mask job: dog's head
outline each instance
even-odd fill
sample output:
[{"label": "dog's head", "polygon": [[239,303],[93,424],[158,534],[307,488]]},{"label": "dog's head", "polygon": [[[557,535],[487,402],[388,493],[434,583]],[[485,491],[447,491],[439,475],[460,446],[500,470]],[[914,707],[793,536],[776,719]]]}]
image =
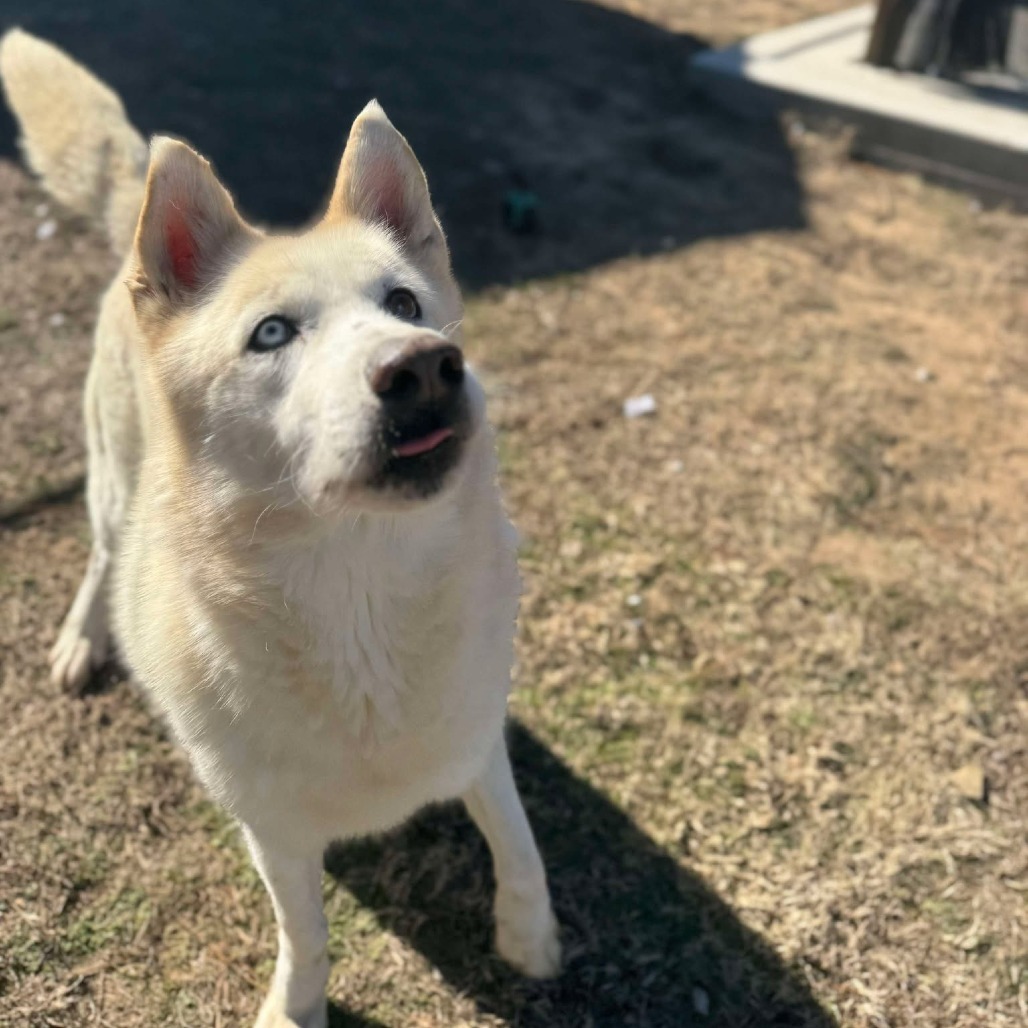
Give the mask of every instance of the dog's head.
[{"label": "dog's head", "polygon": [[461,300],[451,272],[444,236],[432,208],[424,173],[407,143],[373,101],[354,122],[326,214],[317,225],[299,235],[265,235],[244,222],[208,164],[184,144],[163,138],[154,141],[145,201],[137,230],[130,282],[157,411],[184,444],[187,461],[203,462],[276,506],[300,502],[316,512],[404,509],[444,492],[459,475],[462,457],[482,418],[481,392],[463,363],[460,332]]}]

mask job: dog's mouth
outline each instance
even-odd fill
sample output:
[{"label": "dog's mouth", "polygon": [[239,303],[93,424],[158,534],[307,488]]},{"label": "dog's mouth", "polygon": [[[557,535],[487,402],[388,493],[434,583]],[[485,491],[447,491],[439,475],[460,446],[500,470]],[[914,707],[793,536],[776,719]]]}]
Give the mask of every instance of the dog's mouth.
[{"label": "dog's mouth", "polygon": [[387,415],[383,417],[380,447],[382,458],[377,471],[369,484],[377,490],[389,491],[410,499],[428,498],[441,490],[460,461],[466,441],[471,434],[472,427],[467,402],[462,398],[453,402],[423,406],[413,412],[406,412],[402,418]]},{"label": "dog's mouth", "polygon": [[434,430],[421,437],[399,443],[392,448],[393,457],[402,458],[418,457],[430,452],[454,436],[454,429],[451,427],[443,427]]}]

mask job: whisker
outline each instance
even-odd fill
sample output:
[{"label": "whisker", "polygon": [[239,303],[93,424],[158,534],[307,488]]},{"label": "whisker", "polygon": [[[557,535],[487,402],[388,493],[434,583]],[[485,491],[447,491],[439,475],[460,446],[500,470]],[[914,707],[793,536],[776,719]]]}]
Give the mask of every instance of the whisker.
[{"label": "whisker", "polygon": [[258,516],[255,522],[249,543],[248,545],[253,545],[254,540],[259,523],[263,516],[276,505],[273,501],[262,510]]}]

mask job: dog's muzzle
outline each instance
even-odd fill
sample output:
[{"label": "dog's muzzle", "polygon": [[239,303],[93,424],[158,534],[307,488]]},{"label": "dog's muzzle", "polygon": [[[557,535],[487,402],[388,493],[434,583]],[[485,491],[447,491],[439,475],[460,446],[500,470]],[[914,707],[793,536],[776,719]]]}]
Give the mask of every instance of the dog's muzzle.
[{"label": "dog's muzzle", "polygon": [[368,382],[380,405],[379,470],[369,483],[373,488],[396,491],[409,498],[427,498],[443,488],[451,472],[458,464],[471,428],[470,408],[466,388],[463,356],[459,348],[435,335],[425,334],[403,345],[392,347],[377,355],[367,369]]}]

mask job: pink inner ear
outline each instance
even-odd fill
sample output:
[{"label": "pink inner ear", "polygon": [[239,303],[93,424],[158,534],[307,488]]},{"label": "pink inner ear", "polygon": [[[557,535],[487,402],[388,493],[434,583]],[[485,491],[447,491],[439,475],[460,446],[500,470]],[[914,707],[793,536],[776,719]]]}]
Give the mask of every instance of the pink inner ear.
[{"label": "pink inner ear", "polygon": [[377,160],[369,167],[366,173],[372,198],[373,218],[383,222],[404,237],[408,236],[410,229],[410,213],[406,208],[402,176],[390,160]]},{"label": "pink inner ear", "polygon": [[173,276],[179,284],[189,288],[195,287],[197,282],[197,272],[198,256],[194,237],[184,212],[177,205],[170,205],[168,211],[165,226],[165,242]]}]

